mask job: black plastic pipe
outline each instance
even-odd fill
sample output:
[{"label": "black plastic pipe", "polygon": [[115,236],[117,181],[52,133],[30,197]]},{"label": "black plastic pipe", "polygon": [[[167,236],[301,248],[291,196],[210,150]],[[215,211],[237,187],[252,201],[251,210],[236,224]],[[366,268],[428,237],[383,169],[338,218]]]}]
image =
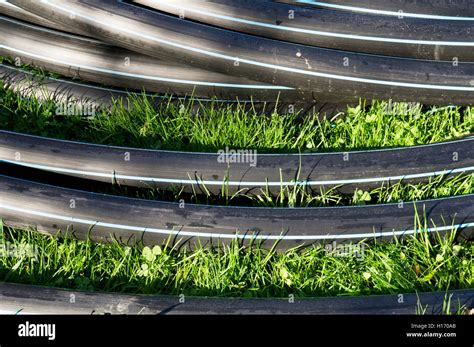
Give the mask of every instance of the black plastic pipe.
[{"label": "black plastic pipe", "polygon": [[17,227],[29,227],[52,234],[71,233],[80,239],[89,238],[94,241],[105,242],[115,240],[126,243],[142,242],[147,245],[161,244],[165,242],[182,247],[194,248],[196,244],[207,246],[218,246],[236,240],[243,243],[260,243],[269,248],[277,243],[277,248],[284,249],[302,245],[331,242],[345,242],[363,240],[391,240],[395,237],[411,236],[423,230],[416,222],[417,213],[422,223],[425,217],[427,222],[426,231],[431,234],[448,232],[454,229],[458,231],[458,238],[471,238],[474,225],[474,195],[470,195],[412,202],[345,207],[285,208],[235,207],[188,204],[184,201],[176,203],[127,198],[68,189],[0,175],[0,215],[6,225]]},{"label": "black plastic pipe", "polygon": [[446,17],[450,17],[450,20],[458,21],[467,18],[471,21],[474,17],[474,3],[470,0],[378,0],[320,0],[322,1],[312,0],[305,1],[297,0],[282,1],[297,4],[311,4],[323,8],[342,9],[345,7],[353,7],[352,11],[362,12],[377,13],[372,11],[387,11],[396,13],[389,15],[398,16],[402,15],[413,14],[415,18],[424,18],[428,15],[431,18],[437,18],[441,20]]},{"label": "black plastic pipe", "polygon": [[20,63],[26,63],[41,67],[61,75],[111,86],[151,91],[163,94],[184,95],[200,97],[249,100],[253,98],[257,101],[275,101],[279,99],[296,100],[296,94],[289,88],[255,82],[249,79],[234,77],[187,66],[170,60],[159,60],[116,47],[96,40],[52,30],[0,16],[0,54],[14,59]]},{"label": "black plastic pipe", "polygon": [[0,15],[7,16],[19,20],[33,24],[52,29],[76,34],[81,35],[85,34],[79,30],[72,28],[68,26],[61,25],[36,15],[19,7],[14,5],[8,1],[0,1]]},{"label": "black plastic pipe", "polygon": [[474,87],[474,64],[459,62],[430,61],[362,54],[294,44],[221,29],[151,11],[126,3],[109,0],[98,2],[86,0],[64,3],[59,1],[33,2],[26,0],[13,0],[17,5],[56,22],[73,26],[87,31],[96,37],[130,49],[154,56],[177,60],[209,70],[259,81],[296,88],[302,101],[325,100],[329,102],[379,98],[408,101],[414,100],[428,104],[441,104],[452,103],[468,105],[473,103]]},{"label": "black plastic pipe", "polygon": [[168,151],[164,150],[150,150],[82,143],[35,136],[0,130],[0,160],[17,165],[106,182],[115,182],[121,185],[144,187],[163,186],[205,186],[210,192],[218,192],[225,186],[231,193],[243,189],[253,189],[257,192],[267,189],[274,192],[279,192],[281,187],[299,185],[314,189],[324,186],[344,185],[341,189],[352,190],[356,187],[367,189],[402,180],[409,182],[422,182],[441,175],[471,174],[474,170],[474,137],[420,146],[345,152],[280,154],[262,154],[257,151],[223,148],[213,153]]},{"label": "black plastic pipe", "polygon": [[146,99],[152,106],[158,109],[160,104],[174,103],[178,105],[183,105],[193,114],[199,113],[203,105],[213,105],[210,107],[224,107],[236,110],[241,110],[263,114],[270,114],[276,111],[280,113],[291,113],[298,115],[309,113],[318,113],[320,117],[329,114],[333,114],[346,110],[347,104],[332,104],[324,103],[304,104],[297,102],[282,102],[278,100],[274,102],[260,101],[253,99],[233,99],[201,98],[193,96],[185,96],[163,95],[156,93],[148,93],[143,91],[102,86],[69,79],[38,75],[32,72],[6,64],[0,64],[0,80],[4,87],[20,95],[25,99],[35,98],[44,101],[50,101],[63,108],[57,109],[61,112],[72,112],[67,114],[84,116],[88,117],[91,110],[96,115],[102,111],[110,111],[113,104],[120,100],[120,106],[128,110],[130,97]]},{"label": "black plastic pipe", "polygon": [[20,95],[27,100],[32,98],[44,101],[53,101],[58,104],[62,104],[90,107],[97,111],[105,107],[111,106],[114,100],[121,99],[123,107],[127,107],[127,99],[128,93],[124,90],[84,84],[79,82],[45,76],[40,76],[34,73],[8,65],[0,64],[0,79],[4,87]]},{"label": "black plastic pipe", "polygon": [[132,2],[138,4],[188,19],[215,26],[259,36],[302,44],[350,51],[393,56],[452,61],[454,57],[462,61],[474,61],[474,39],[471,34],[474,21],[460,21],[418,18],[367,14],[357,12],[296,6],[292,4],[284,4],[269,0],[258,1],[246,0],[176,0],[172,1],[162,0],[136,0]]},{"label": "black plastic pipe", "polygon": [[[406,314],[410,315],[419,314],[419,307],[426,308],[425,314],[437,314],[456,313],[459,305],[469,310],[473,305],[474,297],[474,290],[470,289],[454,290],[449,290],[445,292],[427,292],[384,295],[342,297],[295,298],[291,301],[287,298],[270,299],[266,298],[227,298],[186,296],[184,301],[179,296],[118,294],[102,292],[91,292],[13,283],[0,282],[0,314],[7,314],[159,314],[165,315],[184,314],[358,314]],[[442,309],[448,298],[451,298],[449,307]],[[70,304],[73,297],[75,302]]]}]

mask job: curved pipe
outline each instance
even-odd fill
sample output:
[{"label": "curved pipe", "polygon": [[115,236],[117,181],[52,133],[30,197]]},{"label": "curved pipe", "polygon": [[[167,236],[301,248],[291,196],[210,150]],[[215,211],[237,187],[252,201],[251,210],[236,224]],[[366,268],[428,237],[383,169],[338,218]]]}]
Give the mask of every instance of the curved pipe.
[{"label": "curved pipe", "polygon": [[303,104],[296,102],[286,103],[278,101],[272,102],[254,100],[206,98],[152,94],[136,90],[128,90],[88,84],[61,78],[55,78],[47,76],[39,76],[31,72],[18,68],[0,63],[0,81],[4,87],[11,90],[24,98],[35,98],[45,101],[53,101],[56,106],[60,106],[67,110],[70,106],[72,111],[83,110],[96,112],[109,109],[116,100],[120,100],[120,106],[128,110],[129,96],[144,97],[155,107],[161,103],[182,102],[187,106],[190,102],[192,107],[191,112],[196,114],[200,109],[202,104],[221,105],[238,109],[267,114],[275,112],[289,112],[291,106],[292,113],[299,114],[305,114],[309,112],[317,112],[321,114],[334,114],[346,109],[347,105],[341,104],[331,104],[323,103]]},{"label": "curved pipe", "polygon": [[[224,30],[184,20],[112,0],[97,2],[86,0],[65,3],[57,1],[32,2],[27,0],[15,0],[14,3],[57,22],[70,24],[94,32],[96,37],[157,57],[166,56],[210,70],[237,76],[248,77],[258,81],[279,84],[295,88],[301,93],[300,101],[308,101],[308,93],[329,102],[340,101],[353,101],[360,98],[382,98],[398,100],[415,100],[430,104],[442,104],[449,102],[465,105],[473,103],[474,87],[471,83],[474,78],[474,64],[394,58],[346,52],[292,44]],[[75,20],[69,20],[72,13]]]},{"label": "curved pipe", "polygon": [[285,2],[299,4],[307,4],[329,9],[351,11],[379,15],[409,18],[460,21],[474,21],[474,8],[471,1],[461,0],[417,0],[415,1],[409,0],[323,0],[319,1],[315,0],[289,0],[280,2]]},{"label": "curved pipe", "polygon": [[0,131],[0,160],[8,163],[106,182],[116,182],[122,185],[145,187],[179,185],[204,185],[208,190],[218,192],[225,185],[232,193],[241,189],[260,188],[278,192],[282,186],[293,186],[298,185],[314,188],[322,186],[347,185],[346,189],[357,187],[366,189],[380,186],[383,183],[396,182],[403,179],[411,182],[427,180],[431,177],[474,172],[474,136],[458,140],[419,146],[347,152],[290,154],[260,154],[256,151],[234,152],[227,148],[214,153],[183,152],[160,150],[148,150],[91,144],[53,139],[4,131]]},{"label": "curved pipe", "polygon": [[0,14],[6,16],[37,25],[52,29],[79,35],[85,35],[85,32],[71,27],[58,24],[36,15],[17,6],[16,6],[5,0],[0,0]]},{"label": "curved pipe", "polygon": [[53,101],[57,103],[73,103],[78,106],[90,106],[96,109],[111,106],[114,99],[121,99],[125,108],[126,106],[128,93],[122,90],[84,84],[77,82],[56,78],[44,76],[39,76],[31,72],[27,71],[8,65],[0,64],[0,79],[4,87],[20,95],[24,98],[35,98],[45,101]]},{"label": "curved pipe", "polygon": [[81,239],[90,238],[95,241],[106,242],[115,239],[128,243],[142,242],[149,245],[158,244],[168,241],[191,249],[197,244],[206,246],[226,244],[232,241],[265,243],[268,247],[277,242],[279,249],[330,241],[344,242],[365,239],[389,239],[417,234],[421,230],[414,226],[416,214],[425,215],[429,224],[437,227],[427,227],[427,233],[442,233],[456,229],[461,232],[459,237],[470,237],[474,224],[474,195],[392,204],[348,207],[294,208],[230,207],[163,202],[126,198],[69,189],[3,176],[0,179],[0,214],[5,224],[15,227],[31,227],[51,234],[73,230],[74,235]]},{"label": "curved pipe", "polygon": [[147,90],[165,94],[192,95],[199,97],[222,97],[228,99],[242,98],[246,100],[253,96],[255,100],[272,101],[277,100],[280,93],[281,99],[289,98],[295,100],[295,93],[285,86],[267,85],[246,79],[233,77],[186,66],[169,61],[158,60],[106,44],[100,41],[54,31],[0,16],[0,54],[18,59],[23,63],[30,63],[69,77],[73,77],[106,85],[136,89],[143,88]]},{"label": "curved pipe", "polygon": [[[179,296],[118,294],[102,292],[91,292],[4,282],[0,282],[0,314],[159,314],[165,314],[169,315],[178,314],[404,314],[415,315],[420,304],[427,309],[425,314],[437,314],[446,313],[443,304],[446,298],[451,298],[451,304],[448,310],[453,313],[457,312],[458,304],[469,309],[473,306],[474,289],[451,290],[439,292],[403,293],[403,304],[400,304],[400,294],[389,295],[322,297],[295,298],[294,302],[289,305],[288,298],[234,298],[198,297],[186,296],[186,301],[180,300]],[[71,297],[75,297],[75,305],[70,304]]]},{"label": "curved pipe", "polygon": [[192,100],[201,103],[209,103],[220,102],[228,104],[237,104],[244,105],[251,102],[257,109],[260,102],[251,100],[226,100],[198,98],[190,98],[175,96],[163,96],[147,93],[103,86],[87,84],[76,81],[46,76],[40,76],[34,73],[18,68],[0,63],[0,79],[8,90],[9,89],[25,98],[36,98],[47,101],[48,100],[58,103],[89,106],[99,109],[111,106],[115,100],[120,99],[123,107],[128,108],[128,101],[127,97],[131,95],[140,96],[145,96],[153,100],[157,99],[169,102],[169,100]]},{"label": "curved pipe", "polygon": [[342,11],[327,10],[283,4],[270,0],[265,1],[233,0],[213,0],[209,1],[195,0],[135,0],[134,3],[206,24],[255,35],[302,44],[358,52],[396,56],[450,61],[455,57],[462,61],[474,61],[474,41],[471,35],[472,21],[432,20],[421,20],[408,17],[402,20],[398,17],[365,15]]}]

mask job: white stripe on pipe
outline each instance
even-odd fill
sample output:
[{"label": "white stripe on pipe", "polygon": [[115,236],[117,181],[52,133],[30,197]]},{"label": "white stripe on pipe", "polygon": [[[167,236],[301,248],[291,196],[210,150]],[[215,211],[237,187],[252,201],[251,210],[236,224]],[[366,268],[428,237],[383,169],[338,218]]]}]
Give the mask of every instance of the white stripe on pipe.
[{"label": "white stripe on pipe", "polygon": [[429,19],[440,20],[463,21],[474,21],[474,17],[451,16],[435,15],[427,14],[409,13],[403,12],[403,10],[398,11],[380,10],[366,8],[346,5],[341,5],[309,0],[296,0],[296,2],[305,4],[309,4],[322,7],[334,9],[351,11],[356,12],[360,12],[373,14],[382,15],[412,18]]},{"label": "white stripe on pipe", "polygon": [[[189,98],[183,97],[168,97],[149,93],[141,92],[132,92],[111,88],[102,87],[83,83],[80,83],[68,80],[58,79],[60,78],[47,77],[47,80],[65,84],[78,86],[83,88],[99,90],[109,92],[113,92],[122,94],[126,96],[133,95],[145,96],[150,97],[154,97],[160,99],[168,100],[168,99],[184,101],[189,100]],[[194,97],[191,99],[195,101],[206,102],[239,103],[247,103],[251,102],[256,103],[263,103],[259,101],[244,100],[246,99],[235,101],[237,100],[215,99],[209,99]],[[15,72],[20,73],[27,74],[31,76],[35,76],[35,74],[31,72],[17,68],[6,65],[0,63],[0,67],[11,70]]]},{"label": "white stripe on pipe", "polygon": [[[432,147],[430,148],[441,146],[457,144],[474,141],[474,136],[468,136],[459,139],[411,146],[399,147],[389,147],[366,150],[357,150],[334,152],[320,152],[298,153],[272,154],[273,153],[259,153],[257,157],[278,157],[282,155],[287,156],[296,156],[300,157],[315,156],[338,155],[343,155],[347,153],[354,154],[360,154],[402,151]],[[55,146],[62,143],[68,143],[78,145],[82,145],[91,146],[104,149],[110,149],[124,151],[139,151],[157,153],[165,153],[186,154],[207,156],[212,155],[216,157],[220,154],[205,152],[184,151],[170,150],[155,150],[118,146],[114,146],[99,144],[92,144],[79,141],[57,139],[35,135],[21,133],[5,130],[0,130],[0,134],[4,133],[11,136],[19,136],[25,138],[33,138],[42,141],[52,141],[56,142]]]},{"label": "white stripe on pipe", "polygon": [[192,184],[201,184],[211,186],[221,185],[238,186],[293,186],[332,185],[395,181],[406,180],[420,178],[425,178],[437,176],[454,174],[474,171],[474,166],[462,168],[451,169],[431,172],[393,176],[365,178],[348,179],[344,180],[319,180],[321,181],[311,180],[272,182],[262,181],[258,182],[246,181],[228,181],[224,180],[220,181],[202,180],[160,178],[145,176],[135,176],[98,172],[64,168],[3,159],[0,160],[2,162],[48,171],[96,177],[115,179],[140,181],[156,183],[181,184],[181,185]]},{"label": "white stripe on pipe", "polygon": [[474,227],[474,222],[441,227],[416,229],[396,231],[386,231],[352,234],[342,234],[310,235],[280,235],[238,234],[200,232],[177,230],[171,230],[128,225],[105,222],[91,220],[38,211],[22,208],[0,203],[0,209],[18,212],[36,216],[48,218],[93,226],[141,232],[145,232],[169,235],[210,238],[233,239],[270,240],[315,240],[338,239],[358,239],[374,237],[382,237],[406,235],[411,235],[423,231],[433,232],[436,231],[443,231],[461,228]]},{"label": "white stripe on pipe", "polygon": [[267,63],[260,62],[244,58],[240,58],[236,56],[230,56],[220,53],[213,52],[198,48],[162,39],[158,37],[127,29],[123,27],[111,24],[106,21],[102,21],[55,4],[50,3],[49,0],[40,1],[51,7],[69,14],[73,14],[77,17],[111,28],[117,31],[126,33],[163,44],[182,49],[210,56],[235,62],[244,63],[257,66],[305,75],[355,82],[367,83],[371,84],[423,89],[462,91],[474,92],[474,87],[460,86],[449,86],[413,83],[390,81],[353,77],[320,72],[310,71]]},{"label": "white stripe on pipe", "polygon": [[[38,25],[32,24],[11,18],[7,18],[0,14],[0,20],[3,21],[9,22],[29,28],[34,30],[52,34],[58,36],[66,37],[75,40],[88,42],[105,46],[111,46],[109,44],[102,41],[87,37],[83,37],[76,34],[72,34],[65,32],[44,27]],[[43,19],[42,16],[38,18]],[[24,11],[23,9],[19,8],[19,9]],[[17,8],[17,6],[13,6]],[[0,3],[1,5],[1,0]],[[10,3],[5,3],[8,4]]]},{"label": "white stripe on pipe", "polygon": [[3,49],[43,60],[83,69],[100,72],[112,75],[124,76],[129,77],[149,80],[183,84],[187,84],[231,88],[254,89],[277,90],[290,90],[295,89],[287,87],[270,85],[256,85],[234,84],[220,83],[188,80],[184,80],[146,75],[130,73],[91,66],[74,63],[37,54],[14,48],[6,45],[0,44],[0,49]]},{"label": "white stripe on pipe", "polygon": [[171,4],[169,0],[153,0],[154,3],[162,4],[175,9],[183,10],[186,12],[193,12],[205,16],[256,26],[285,31],[289,31],[314,35],[321,36],[341,38],[357,40],[381,42],[386,42],[407,44],[426,45],[456,46],[467,47],[474,47],[474,42],[458,41],[445,41],[423,40],[403,39],[371,36],[367,36],[347,34],[324,31],[313,30],[294,27],[283,26],[239,18],[201,10],[183,5],[177,5]]}]

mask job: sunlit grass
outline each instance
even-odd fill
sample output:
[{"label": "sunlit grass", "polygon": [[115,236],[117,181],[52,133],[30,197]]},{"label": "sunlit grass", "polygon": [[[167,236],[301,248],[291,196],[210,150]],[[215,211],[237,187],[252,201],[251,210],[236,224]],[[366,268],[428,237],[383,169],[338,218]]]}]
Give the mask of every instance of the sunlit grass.
[{"label": "sunlit grass", "polygon": [[258,246],[244,248],[235,243],[218,249],[199,248],[191,252],[185,251],[178,252],[167,246],[145,247],[125,247],[118,244],[100,244],[70,239],[60,239],[29,231],[4,228],[4,242],[9,242],[19,249],[31,244],[37,255],[33,257],[14,255],[0,258],[0,280],[78,289],[123,292],[197,295],[283,297],[292,294],[296,296],[354,295],[443,290],[447,288],[473,288],[473,243],[454,241],[454,231],[444,236],[429,235],[424,233],[395,242],[364,246],[363,257],[342,256],[329,253],[321,246],[277,252]]},{"label": "sunlit grass", "polygon": [[[322,246],[278,252],[256,246],[246,249],[236,244],[215,249],[200,248],[193,251],[178,252],[162,245],[154,248],[126,247],[118,244],[106,245],[70,239],[60,239],[25,230],[14,230],[2,227],[3,243],[20,248],[29,244],[36,251],[36,258],[16,254],[0,257],[0,280],[81,289],[139,293],[235,296],[286,296],[351,295],[443,290],[447,288],[473,288],[474,246],[468,242],[455,243],[454,232],[444,237],[430,236],[425,233],[389,243],[377,244],[365,247],[363,259],[330,255]],[[427,144],[466,136],[474,132],[474,108],[447,107],[425,108],[420,105],[411,105],[409,112],[394,111],[387,102],[379,101],[368,107],[362,104],[326,118],[316,114],[301,115],[271,113],[262,114],[249,108],[216,103],[195,108],[192,102],[162,102],[141,96],[130,96],[127,109],[118,100],[110,110],[99,111],[94,118],[57,115],[55,101],[28,100],[0,87],[0,128],[44,136],[97,143],[147,148],[214,152],[225,147],[256,149],[260,152],[298,152],[350,150]],[[211,194],[202,190],[185,193],[177,189],[135,189],[113,186],[106,193],[149,199],[176,201],[182,198],[189,202],[228,205],[242,205],[276,207],[299,206],[303,207],[375,204],[445,197],[474,193],[474,175],[451,177],[438,177],[422,183],[391,182],[371,191],[357,190],[349,195],[340,192],[339,187],[310,191],[301,186],[281,188],[280,193],[271,193],[266,190],[229,194],[224,186],[220,194]]]},{"label": "sunlit grass", "polygon": [[196,110],[193,101],[160,102],[140,95],[129,96],[129,108],[124,108],[121,100],[117,100],[111,109],[98,112],[95,117],[69,116],[56,115],[56,105],[54,101],[43,102],[33,99],[24,99],[10,91],[0,88],[0,127],[4,129],[59,138],[97,143],[155,149],[164,149],[214,152],[227,146],[234,148],[256,149],[260,152],[293,152],[334,151],[418,145],[432,143],[464,136],[474,133],[474,108],[447,107],[423,110],[421,105],[406,114],[394,114],[387,102],[376,102],[371,106],[350,108],[330,118],[311,113],[300,117],[293,114],[261,114],[247,107],[214,103],[203,105]]}]

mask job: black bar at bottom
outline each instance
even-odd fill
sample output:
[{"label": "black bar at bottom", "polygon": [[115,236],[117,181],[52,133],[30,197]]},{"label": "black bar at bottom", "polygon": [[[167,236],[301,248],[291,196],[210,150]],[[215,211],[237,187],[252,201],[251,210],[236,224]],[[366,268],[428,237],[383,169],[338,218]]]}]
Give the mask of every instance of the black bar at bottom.
[{"label": "black bar at bottom", "polygon": [[[317,345],[388,345],[392,346],[419,345],[473,346],[473,335],[469,333],[468,328],[472,328],[473,316],[311,316],[307,317],[295,316],[159,316],[0,316],[0,345],[4,347],[30,345],[44,345],[69,346],[72,342],[76,345],[97,345],[102,342],[108,346],[114,343],[135,345],[145,343],[156,345],[171,343],[181,345],[185,342],[205,344],[213,341],[223,345],[229,344],[230,340],[254,344],[259,339],[267,345],[271,342],[287,339],[289,343],[300,344],[305,337]],[[41,330],[45,336],[40,337],[19,335],[36,335]]]}]

